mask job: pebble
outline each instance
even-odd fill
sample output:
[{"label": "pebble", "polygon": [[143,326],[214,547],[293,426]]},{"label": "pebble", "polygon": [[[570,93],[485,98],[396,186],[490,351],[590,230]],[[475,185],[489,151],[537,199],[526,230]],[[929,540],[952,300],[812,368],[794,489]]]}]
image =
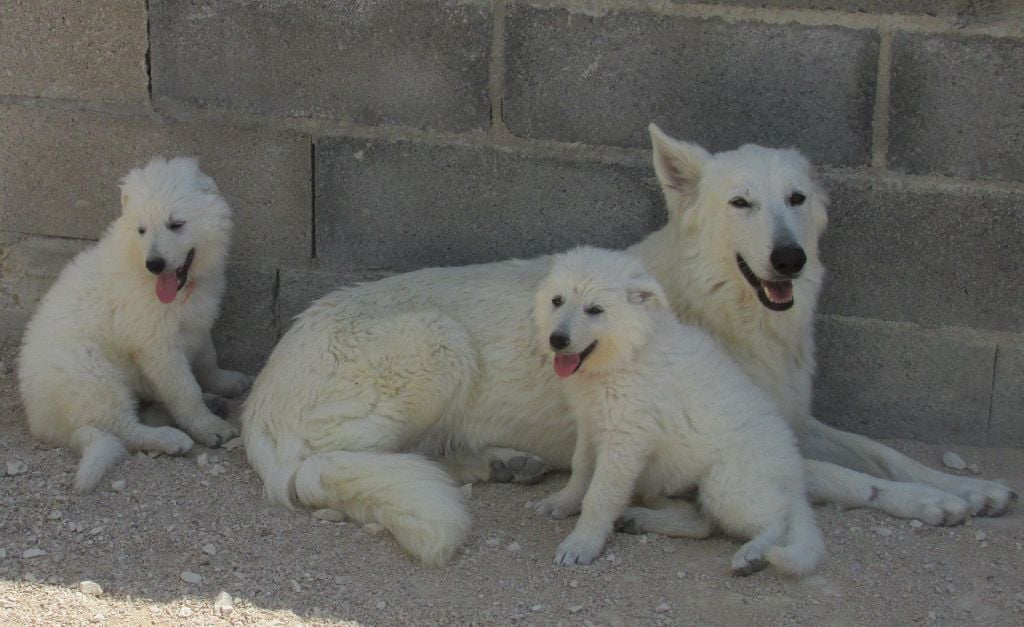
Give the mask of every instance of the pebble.
[{"label": "pebble", "polygon": [[572,605],[567,608],[569,612],[574,614],[579,612],[580,611],[584,608],[584,605],[580,604],[581,605]]},{"label": "pebble", "polygon": [[202,576],[196,573],[189,571],[183,571],[180,575],[180,579],[185,582],[191,584],[198,584],[202,582]]},{"label": "pebble", "polygon": [[909,521],[909,526],[913,528],[920,528],[924,525],[923,524],[920,520],[914,519]]},{"label": "pebble", "polygon": [[103,592],[100,585],[90,580],[84,580],[79,583],[79,591],[87,595],[94,596],[100,596]]},{"label": "pebble", "polygon": [[364,525],[363,530],[367,533],[371,535],[376,535],[382,532],[385,528],[380,524],[375,522],[371,522]]},{"label": "pebble", "polygon": [[111,489],[115,492],[121,492],[125,490],[126,486],[126,480],[122,479],[119,479],[111,482]]},{"label": "pebble", "polygon": [[987,539],[987,533],[981,530],[977,530],[975,534],[975,540],[979,542],[983,541]]},{"label": "pebble", "polygon": [[461,486],[460,490],[466,499],[471,499],[473,491],[473,486],[470,482]]},{"label": "pebble", "polygon": [[948,451],[943,454],[942,459],[943,464],[947,467],[956,470],[963,470],[967,468],[966,462],[957,454],[951,451]]},{"label": "pebble", "polygon": [[386,602],[384,601],[380,601],[376,604],[376,608],[379,610],[384,610],[387,606]]},{"label": "pebble", "polygon": [[221,591],[215,599],[213,604],[215,612],[220,615],[226,615],[232,613],[234,609],[233,600],[231,596],[225,591]]},{"label": "pebble", "polygon": [[205,543],[201,548],[202,552],[208,555],[213,556],[217,554],[217,549],[215,545],[211,543]]},{"label": "pebble", "polygon": [[196,462],[198,467],[203,467],[207,466],[208,462],[208,455],[205,453],[200,453],[196,458]]},{"label": "pebble", "polygon": [[686,572],[684,571],[677,571],[676,573],[676,577],[680,579],[684,579],[686,576]]},{"label": "pebble", "polygon": [[6,472],[7,476],[15,476],[27,472],[28,468],[24,462],[16,461],[6,461]]},{"label": "pebble", "polygon": [[229,450],[233,450],[241,447],[245,444],[242,437],[237,437],[232,439],[225,443],[223,448]]},{"label": "pebble", "polygon": [[614,562],[616,559],[616,555],[611,553],[609,553],[605,558],[606,561],[610,562]]},{"label": "pebble", "polygon": [[47,518],[50,520],[59,520],[63,517],[63,513],[59,510],[54,510],[49,514]]},{"label": "pebble", "polygon": [[296,581],[291,579],[290,584],[293,591],[297,593],[301,592],[302,588],[300,584]]},{"label": "pebble", "polygon": [[346,519],[343,513],[333,509],[326,508],[324,509],[319,509],[313,512],[312,516],[320,520],[332,522],[342,522]]},{"label": "pebble", "polygon": [[884,537],[890,537],[893,533],[892,529],[885,527],[876,527],[874,530],[877,535]]},{"label": "pebble", "polygon": [[654,611],[659,613],[663,613],[667,612],[671,609],[668,603],[663,602],[656,607]]},{"label": "pebble", "polygon": [[531,611],[537,612],[542,610],[544,606],[541,604],[537,604],[530,607]]},{"label": "pebble", "polygon": [[976,475],[980,473],[980,468],[978,464],[974,463],[967,465],[967,470],[972,474]]},{"label": "pebble", "polygon": [[486,540],[485,539],[485,544],[492,547],[497,546],[500,544],[500,539],[491,537]]},{"label": "pebble", "polygon": [[183,606],[178,609],[177,614],[178,617],[185,618],[192,617],[193,611],[190,607]]},{"label": "pebble", "polygon": [[47,552],[41,549],[35,548],[31,548],[26,550],[22,553],[22,559],[31,559],[47,555]]},{"label": "pebble", "polygon": [[6,559],[6,549],[0,548],[0,560]]},{"label": "pebble", "polygon": [[521,550],[521,545],[517,542],[513,542],[509,544],[508,544],[506,548],[508,551],[513,552],[517,552]]},{"label": "pebble", "polygon": [[577,588],[579,584],[578,585],[578,581],[574,579],[575,580],[571,580],[568,585],[572,588]]},{"label": "pebble", "polygon": [[100,534],[105,530],[102,526],[98,526],[91,529],[90,528],[89,535],[92,536],[96,536]]},{"label": "pebble", "polygon": [[675,553],[678,549],[678,547],[672,544],[666,544],[661,547],[662,552],[668,554]]}]

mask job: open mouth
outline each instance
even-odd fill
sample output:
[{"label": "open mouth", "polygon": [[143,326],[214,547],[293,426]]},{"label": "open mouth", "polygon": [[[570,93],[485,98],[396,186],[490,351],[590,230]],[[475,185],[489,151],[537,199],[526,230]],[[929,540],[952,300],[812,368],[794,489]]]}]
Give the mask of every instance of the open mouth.
[{"label": "open mouth", "polygon": [[156,292],[158,298],[163,304],[168,304],[174,301],[177,294],[186,284],[188,280],[188,273],[194,258],[194,249],[191,249],[187,255],[185,262],[175,270],[170,270],[162,273],[157,277]]},{"label": "open mouth", "polygon": [[794,303],[792,282],[790,280],[776,281],[763,280],[756,276],[742,257],[737,254],[736,258],[740,270],[747,281],[754,289],[762,305],[773,311],[784,311],[790,309]]},{"label": "open mouth", "polygon": [[579,353],[572,354],[564,353],[556,353],[554,360],[554,368],[557,375],[562,378],[566,378],[577,372],[586,358],[596,347],[597,341],[593,341],[586,349]]}]

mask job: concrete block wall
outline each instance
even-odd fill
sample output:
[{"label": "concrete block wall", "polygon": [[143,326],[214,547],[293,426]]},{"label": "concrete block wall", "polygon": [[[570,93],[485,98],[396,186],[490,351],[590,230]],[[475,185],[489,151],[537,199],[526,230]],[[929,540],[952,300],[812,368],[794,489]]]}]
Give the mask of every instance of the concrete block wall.
[{"label": "concrete block wall", "polygon": [[95,239],[117,212],[119,177],[154,154],[193,154],[218,182],[237,214],[229,293],[216,335],[225,362],[255,373],[294,314],[333,286],[427,265],[463,264],[565,249],[580,242],[623,247],[664,222],[664,208],[648,161],[647,122],[718,151],[747,142],[799,147],[819,165],[834,200],[823,255],[830,270],[821,309],[816,411],[826,421],[871,435],[940,441],[1024,445],[1024,7],[1013,0],[728,0],[702,3],[677,0],[95,0],[13,0],[0,5],[0,338],[10,344],[64,261]]}]

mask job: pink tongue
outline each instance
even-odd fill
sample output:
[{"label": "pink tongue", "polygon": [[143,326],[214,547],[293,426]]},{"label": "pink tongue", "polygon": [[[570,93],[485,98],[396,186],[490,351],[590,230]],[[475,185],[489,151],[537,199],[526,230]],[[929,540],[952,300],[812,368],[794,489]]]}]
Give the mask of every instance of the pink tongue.
[{"label": "pink tongue", "polygon": [[557,375],[562,378],[566,378],[574,373],[578,367],[581,360],[579,354],[556,354],[554,360],[554,368]]},{"label": "pink tongue", "polygon": [[766,282],[764,284],[766,294],[772,302],[780,304],[786,303],[792,300],[792,283],[788,281],[782,282]]},{"label": "pink tongue", "polygon": [[158,275],[156,286],[156,294],[158,298],[162,303],[167,304],[173,302],[177,294],[178,280],[175,271],[170,271]]}]

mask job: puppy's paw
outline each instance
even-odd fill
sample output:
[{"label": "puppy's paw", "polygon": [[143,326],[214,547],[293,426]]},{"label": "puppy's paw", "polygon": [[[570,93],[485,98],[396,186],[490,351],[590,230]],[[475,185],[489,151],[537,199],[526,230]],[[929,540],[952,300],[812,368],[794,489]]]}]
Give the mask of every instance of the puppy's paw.
[{"label": "puppy's paw", "polygon": [[764,549],[752,542],[745,545],[736,553],[732,559],[731,566],[731,574],[734,576],[749,576],[764,569],[768,564],[764,556]]},{"label": "puppy's paw", "polygon": [[204,403],[211,412],[222,418],[226,418],[230,411],[230,402],[224,397],[211,393],[203,393],[203,399]]},{"label": "puppy's paw", "polygon": [[190,430],[191,433],[196,440],[206,446],[213,448],[218,448],[230,440],[239,436],[240,432],[235,426],[222,419],[210,414],[203,422]]},{"label": "puppy's paw", "polygon": [[491,459],[490,464],[491,472],[490,481],[501,483],[513,482],[523,484],[530,484],[538,482],[549,471],[546,464],[541,458],[523,452],[523,454],[501,459]]},{"label": "puppy's paw", "polygon": [[966,478],[962,478],[955,490],[955,494],[968,503],[970,513],[975,516],[1000,516],[1006,513],[1013,502],[1017,500],[1017,494],[999,482]]},{"label": "puppy's paw", "polygon": [[214,378],[209,391],[217,395],[228,398],[234,398],[240,396],[249,389],[252,379],[247,375],[240,372],[228,370],[220,370]]},{"label": "puppy's paw", "polygon": [[554,563],[558,565],[589,565],[601,554],[605,544],[605,537],[573,531],[559,546],[556,552]]},{"label": "puppy's paw", "polygon": [[539,515],[546,516],[556,519],[564,519],[579,513],[581,506],[581,500],[570,494],[567,494],[564,489],[543,499],[534,506],[535,512]]},{"label": "puppy's paw", "polygon": [[186,454],[192,449],[194,442],[187,434],[176,428],[168,426],[156,427],[158,434],[158,444],[157,449],[164,454],[178,456]]}]

